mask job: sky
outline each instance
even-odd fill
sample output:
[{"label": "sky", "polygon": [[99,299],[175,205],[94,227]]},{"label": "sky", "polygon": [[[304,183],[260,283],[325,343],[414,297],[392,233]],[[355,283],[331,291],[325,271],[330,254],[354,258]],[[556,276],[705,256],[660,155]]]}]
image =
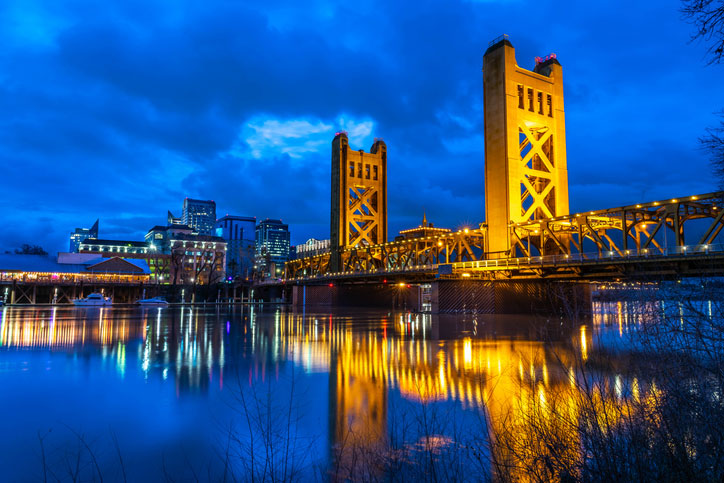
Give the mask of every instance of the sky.
[{"label": "sky", "polygon": [[43,245],[49,252],[67,251],[69,234],[75,227],[88,227],[100,217],[100,238],[141,240],[151,226],[165,223],[167,209],[179,216],[184,197],[215,200],[218,213],[281,219],[290,225],[293,244],[329,236],[331,144],[335,131],[347,130],[352,148],[369,150],[375,137],[384,138],[388,149],[388,214],[390,235],[419,224],[424,210],[437,227],[475,226],[484,220],[482,57],[490,41],[506,32],[515,47],[518,66],[532,70],[535,57],[555,53],[563,68],[570,203],[573,212],[704,193],[718,189],[706,154],[697,143],[707,127],[717,126],[724,103],[724,65],[707,65],[705,43],[690,40],[695,29],[684,21],[676,0],[587,2],[538,0],[298,1],[71,0],[65,1],[5,0],[0,3],[0,229],[0,251],[26,243]]}]

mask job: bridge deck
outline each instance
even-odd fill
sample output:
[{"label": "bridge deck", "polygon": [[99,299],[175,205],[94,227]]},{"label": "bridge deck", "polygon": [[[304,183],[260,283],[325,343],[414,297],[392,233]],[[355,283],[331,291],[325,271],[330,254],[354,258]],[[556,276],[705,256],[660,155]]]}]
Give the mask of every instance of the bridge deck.
[{"label": "bridge deck", "polygon": [[[489,280],[534,279],[569,279],[574,280],[624,278],[699,276],[724,275],[724,244],[707,244],[703,245],[687,245],[662,252],[647,249],[626,251],[621,253],[615,251],[573,254],[510,258],[472,261],[447,264],[418,265],[407,269],[373,269],[310,275],[285,279],[283,283],[300,284],[327,283],[338,280],[365,282],[399,281],[420,282],[442,279],[472,278]],[[279,284],[283,281],[268,281],[267,284]]]}]

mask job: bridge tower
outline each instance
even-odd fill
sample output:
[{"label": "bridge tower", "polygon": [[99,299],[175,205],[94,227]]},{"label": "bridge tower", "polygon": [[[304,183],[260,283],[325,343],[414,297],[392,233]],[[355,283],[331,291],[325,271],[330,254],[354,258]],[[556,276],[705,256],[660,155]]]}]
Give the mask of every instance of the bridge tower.
[{"label": "bridge tower", "polygon": [[334,272],[342,270],[340,255],[343,248],[379,244],[387,241],[387,150],[384,141],[376,139],[369,152],[351,150],[346,132],[341,132],[336,134],[332,144],[332,163],[331,244],[330,271]]},{"label": "bridge tower", "polygon": [[542,59],[537,57],[534,71],[523,70],[516,64],[515,49],[506,36],[493,41],[485,53],[483,61],[485,161],[485,193],[487,232],[487,252],[507,256],[511,251],[509,223],[560,216],[569,214],[562,69],[554,54]]}]

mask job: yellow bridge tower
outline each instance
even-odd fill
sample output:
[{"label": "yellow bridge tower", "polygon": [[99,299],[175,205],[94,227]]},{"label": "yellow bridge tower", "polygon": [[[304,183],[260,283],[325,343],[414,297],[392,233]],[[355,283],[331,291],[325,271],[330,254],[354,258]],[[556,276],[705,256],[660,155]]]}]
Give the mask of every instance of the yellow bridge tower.
[{"label": "yellow bridge tower", "polygon": [[332,141],[332,171],[331,230],[331,247],[330,272],[340,271],[340,253],[343,248],[379,244],[387,241],[387,150],[385,142],[376,139],[368,154],[362,150],[356,151],[350,148],[347,133],[339,132]]},{"label": "yellow bridge tower", "polygon": [[485,142],[485,194],[487,233],[487,251],[493,256],[508,256],[511,250],[509,224],[569,214],[562,69],[554,54],[544,58],[536,58],[536,65],[533,71],[522,69],[516,64],[515,49],[506,36],[493,41],[485,53],[483,63]]}]

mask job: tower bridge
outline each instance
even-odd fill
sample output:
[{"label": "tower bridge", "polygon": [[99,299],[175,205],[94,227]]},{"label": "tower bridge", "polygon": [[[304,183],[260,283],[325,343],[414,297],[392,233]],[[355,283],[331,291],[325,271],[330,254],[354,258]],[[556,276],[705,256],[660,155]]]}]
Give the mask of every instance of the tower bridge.
[{"label": "tower bridge", "polygon": [[[300,287],[369,284],[383,285],[454,282],[499,281],[536,283],[544,280],[579,281],[718,275],[724,274],[724,247],[720,235],[724,226],[724,191],[638,203],[634,205],[570,214],[569,207],[562,68],[555,55],[537,59],[532,72],[517,66],[514,47],[506,35],[492,41],[483,57],[486,221],[475,228],[425,233],[420,237],[387,242],[387,145],[377,138],[369,153],[351,150],[346,133],[337,133],[332,143],[332,181],[331,244],[330,251],[286,263],[284,286]],[[546,288],[522,289],[526,293],[541,293]],[[300,300],[305,300],[306,287]]]}]

